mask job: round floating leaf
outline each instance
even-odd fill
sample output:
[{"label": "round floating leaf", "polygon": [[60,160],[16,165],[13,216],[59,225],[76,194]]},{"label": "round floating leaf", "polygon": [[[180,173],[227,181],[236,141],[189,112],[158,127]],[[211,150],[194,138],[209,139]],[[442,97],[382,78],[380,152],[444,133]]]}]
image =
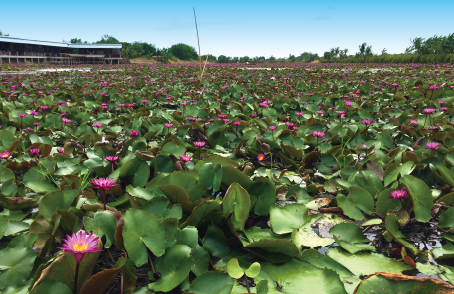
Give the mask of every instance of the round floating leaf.
[{"label": "round floating leaf", "polygon": [[192,253],[194,261],[194,265],[192,266],[191,271],[197,276],[199,276],[204,273],[208,271],[210,261],[210,257],[203,247],[196,245],[196,247],[192,249]]},{"label": "round floating leaf", "polygon": [[186,278],[190,271],[193,264],[193,258],[191,254],[191,250],[188,246],[182,245],[175,245],[174,247],[168,248],[164,255],[156,259],[155,263],[155,267],[156,271],[160,273],[161,277],[155,282],[149,285],[150,290],[166,292],[170,291],[181,283]]},{"label": "round floating leaf", "polygon": [[248,217],[251,204],[250,196],[247,191],[243,188],[237,183],[232,183],[228,189],[222,203],[224,216],[227,217],[232,213],[232,221],[236,227],[242,229],[244,224]]},{"label": "round floating leaf", "polygon": [[18,286],[29,277],[34,265],[34,262],[37,256],[36,252],[32,248],[24,247],[14,247],[12,248],[5,248],[0,251],[0,270],[3,270],[0,274],[0,289],[4,289],[10,286]]},{"label": "round floating leaf", "polygon": [[342,208],[344,214],[353,219],[358,220],[362,220],[364,217],[360,210],[361,210],[368,214],[372,214],[374,207],[374,203],[373,196],[365,189],[357,186],[349,187],[349,193],[348,198],[342,195],[338,195],[337,198],[339,207]]},{"label": "round floating leaf", "polygon": [[123,217],[124,221],[123,232],[124,245],[130,258],[134,261],[137,266],[140,266],[148,262],[148,260],[146,248],[149,248],[154,255],[160,256],[164,253],[167,246],[167,242],[165,230],[155,215],[146,211],[131,208],[127,211]]},{"label": "round floating leaf", "polygon": [[107,238],[107,242],[105,246],[106,248],[110,247],[110,243],[114,243],[115,239],[114,238],[115,232],[118,222],[117,218],[112,214],[106,211],[99,211],[95,213],[94,218],[85,217],[84,222],[85,227],[87,231],[91,231],[101,238],[104,234]]},{"label": "round floating leaf", "polygon": [[0,216],[0,239],[1,239],[6,231],[8,223],[6,219],[2,216]]},{"label": "round floating leaf", "polygon": [[440,216],[438,224],[441,228],[454,227],[454,207],[451,207],[448,209]]},{"label": "round floating leaf", "polygon": [[241,278],[244,274],[244,271],[240,266],[237,258],[233,258],[231,259],[230,259],[227,265],[227,272],[232,278],[237,279]]},{"label": "round floating leaf", "polygon": [[437,259],[449,259],[454,258],[454,246],[453,244],[448,242],[447,244],[441,247],[434,248],[432,251],[433,256]]},{"label": "round floating leaf", "polygon": [[357,225],[353,223],[341,223],[334,226],[329,230],[330,234],[338,236],[340,239],[346,242],[353,243],[365,243],[370,241],[363,235],[361,228]]},{"label": "round floating leaf", "polygon": [[52,279],[46,279],[31,291],[28,293],[33,294],[72,294],[72,292],[68,286],[63,283],[51,280]]},{"label": "round floating leaf", "polygon": [[232,290],[234,281],[228,274],[216,271],[210,271],[201,275],[192,281],[190,288],[190,291],[196,294],[210,294],[214,293],[219,294],[230,294]]},{"label": "round floating leaf", "polygon": [[430,213],[432,208],[433,202],[432,194],[430,189],[424,181],[415,177],[411,175],[406,175],[401,178],[400,182],[404,184],[413,200],[413,207],[415,214],[415,218],[419,221],[424,223],[429,221],[432,217]]},{"label": "round floating leaf", "polygon": [[228,241],[224,234],[222,230],[216,226],[210,225],[207,230],[207,232],[203,240],[203,244],[205,249],[212,255],[221,258],[229,254],[230,252],[230,248],[228,244]]},{"label": "round floating leaf", "polygon": [[251,197],[252,202],[256,201],[254,208],[254,212],[258,215],[267,215],[269,212],[271,207],[275,204],[276,200],[276,191],[275,184],[268,178],[260,177],[255,180],[251,187],[247,189]]},{"label": "round floating leaf", "polygon": [[412,267],[405,263],[392,258],[388,258],[381,254],[374,253],[368,252],[359,252],[355,254],[350,254],[339,248],[330,248],[326,255],[344,266],[351,272],[355,275],[364,275],[371,274],[377,272],[384,271],[392,273],[401,273],[402,271],[412,269]]},{"label": "round floating leaf", "polygon": [[393,199],[389,197],[391,197],[391,192],[396,189],[390,188],[389,188],[380,193],[377,199],[376,206],[376,212],[380,214],[385,216],[387,214],[388,210],[394,210],[398,209],[402,206],[401,202],[397,199]]},{"label": "round floating leaf", "polygon": [[257,294],[267,294],[269,290],[268,282],[267,280],[263,280],[259,282],[256,287],[257,291]]},{"label": "round floating leaf", "polygon": [[344,276],[352,276],[353,274],[346,268],[342,265],[335,261],[329,257],[322,254],[315,249],[307,249],[302,252],[299,259],[307,262],[316,267],[321,269],[325,268],[330,269],[336,271],[339,275]]},{"label": "round floating leaf", "polygon": [[294,258],[289,261],[280,265],[273,265],[268,263],[263,266],[263,270],[270,274],[280,287],[282,287],[282,292],[287,293],[302,293],[310,284],[310,292],[320,294],[330,294],[334,293],[339,294],[346,293],[343,284],[335,271],[327,269],[320,269],[313,266],[306,262]]},{"label": "round floating leaf", "polygon": [[259,263],[258,262],[254,262],[245,272],[246,275],[251,278],[255,278],[260,272],[261,271],[261,267]]},{"label": "round floating leaf", "polygon": [[[314,247],[328,246],[334,243],[335,241],[329,231],[334,225],[344,222],[341,218],[328,214],[319,214],[312,218],[311,218],[310,222],[298,229],[294,229],[291,237],[293,242],[298,248],[305,247],[316,248]],[[313,229],[318,227],[318,233]]]},{"label": "round floating leaf", "polygon": [[303,204],[293,203],[295,204],[288,204],[281,208],[279,206],[275,206],[271,207],[270,212],[270,226],[273,232],[277,234],[282,234],[291,233],[295,228],[299,228],[305,225],[309,221],[308,208]]}]

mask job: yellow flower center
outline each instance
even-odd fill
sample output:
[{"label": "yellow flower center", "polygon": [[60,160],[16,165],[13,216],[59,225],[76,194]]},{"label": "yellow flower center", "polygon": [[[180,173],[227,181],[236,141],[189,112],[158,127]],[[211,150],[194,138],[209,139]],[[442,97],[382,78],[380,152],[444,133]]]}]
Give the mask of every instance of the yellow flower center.
[{"label": "yellow flower center", "polygon": [[87,249],[87,244],[85,243],[75,243],[77,244],[73,244],[73,249],[77,251],[83,251]]}]

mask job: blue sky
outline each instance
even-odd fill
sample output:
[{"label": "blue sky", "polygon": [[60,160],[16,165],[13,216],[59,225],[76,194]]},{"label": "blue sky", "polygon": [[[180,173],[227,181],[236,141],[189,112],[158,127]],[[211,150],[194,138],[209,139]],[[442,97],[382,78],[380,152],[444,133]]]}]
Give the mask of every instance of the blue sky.
[{"label": "blue sky", "polygon": [[454,19],[450,15],[454,8],[454,0],[435,0],[430,2],[418,0],[392,1],[334,1],[330,0],[320,1],[215,1],[150,1],[138,0],[122,1],[112,0],[90,1],[86,0],[72,1],[39,1],[21,0],[20,5],[15,1],[5,1],[1,5],[3,12],[0,21],[0,30],[14,37],[53,41],[69,40],[74,37],[91,42],[97,41],[105,34],[112,35],[121,41],[143,41],[154,44],[160,48],[181,42],[197,47],[197,41],[192,8],[196,9],[202,54],[237,56],[265,56],[286,57],[290,54],[298,55],[303,52],[311,52],[321,54],[333,47],[348,48],[351,55],[357,52],[359,43],[367,42],[375,53],[379,53],[385,47],[389,53],[401,53],[411,44],[410,39],[418,36],[426,38],[435,35],[446,35],[454,32]]}]

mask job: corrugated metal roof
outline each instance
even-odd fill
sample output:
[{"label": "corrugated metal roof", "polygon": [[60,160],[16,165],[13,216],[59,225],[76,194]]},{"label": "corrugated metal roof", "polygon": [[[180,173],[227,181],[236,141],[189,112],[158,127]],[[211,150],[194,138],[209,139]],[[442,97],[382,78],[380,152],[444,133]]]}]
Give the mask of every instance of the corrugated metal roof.
[{"label": "corrugated metal roof", "polygon": [[9,37],[0,36],[0,42],[6,42],[22,44],[38,45],[45,46],[49,46],[67,48],[92,49],[121,49],[123,44],[71,44],[62,42],[42,41],[25,39]]}]

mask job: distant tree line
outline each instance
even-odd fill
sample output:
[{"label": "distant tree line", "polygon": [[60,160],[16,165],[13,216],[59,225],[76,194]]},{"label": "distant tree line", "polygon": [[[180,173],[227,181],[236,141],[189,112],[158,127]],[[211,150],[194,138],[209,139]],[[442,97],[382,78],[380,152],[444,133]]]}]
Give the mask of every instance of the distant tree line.
[{"label": "distant tree line", "polygon": [[383,49],[379,54],[375,54],[372,50],[372,46],[368,46],[367,43],[362,43],[359,47],[359,52],[355,53],[355,55],[348,55],[339,48],[332,48],[324,53],[322,60],[322,62],[334,63],[454,63],[454,33],[447,36],[438,36],[436,35],[427,39],[419,37],[410,40],[412,45],[406,48],[405,52],[401,54],[388,54],[386,49]]}]

